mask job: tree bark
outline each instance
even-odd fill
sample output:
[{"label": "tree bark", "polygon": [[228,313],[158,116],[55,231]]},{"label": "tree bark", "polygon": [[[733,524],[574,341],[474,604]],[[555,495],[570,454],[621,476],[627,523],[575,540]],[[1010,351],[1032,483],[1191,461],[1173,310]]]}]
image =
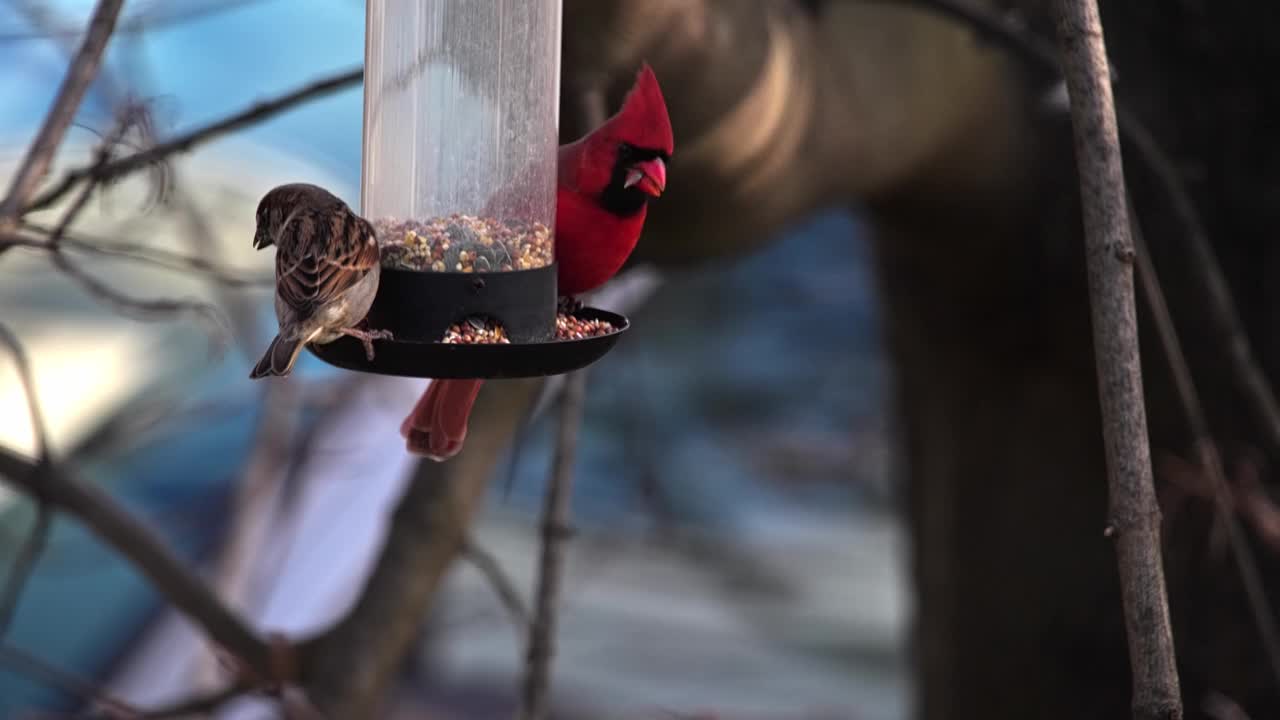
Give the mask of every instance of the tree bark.
[{"label": "tree bark", "polygon": [[1110,522],[1106,530],[1115,540],[1133,686],[1132,708],[1135,720],[1181,720],[1182,709],[1161,550],[1161,517],[1155,494],[1139,351],[1133,264],[1135,255],[1106,46],[1096,0],[1056,0],[1053,9],[1070,107],[1082,198],[1086,259],[1109,486]]}]

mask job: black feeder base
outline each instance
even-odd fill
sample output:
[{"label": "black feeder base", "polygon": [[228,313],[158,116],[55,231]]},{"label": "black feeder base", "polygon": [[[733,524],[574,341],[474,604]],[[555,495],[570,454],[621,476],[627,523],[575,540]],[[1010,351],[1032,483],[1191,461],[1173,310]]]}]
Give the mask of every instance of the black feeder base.
[{"label": "black feeder base", "polygon": [[[576,340],[553,340],[557,308],[556,268],[555,264],[539,269],[496,273],[418,272],[383,268],[378,293],[366,319],[370,330],[390,329],[395,339],[373,341],[375,357],[370,362],[360,341],[346,336],[329,343],[308,345],[310,352],[326,363],[352,371],[399,376],[452,379],[469,378],[489,379],[539,377],[570,372],[590,365],[610,351],[630,323],[624,316],[593,308],[583,308],[573,314],[578,318],[604,320],[616,328],[613,333]],[[478,317],[500,324],[511,341],[507,344],[447,344],[440,342],[450,325]]]}]

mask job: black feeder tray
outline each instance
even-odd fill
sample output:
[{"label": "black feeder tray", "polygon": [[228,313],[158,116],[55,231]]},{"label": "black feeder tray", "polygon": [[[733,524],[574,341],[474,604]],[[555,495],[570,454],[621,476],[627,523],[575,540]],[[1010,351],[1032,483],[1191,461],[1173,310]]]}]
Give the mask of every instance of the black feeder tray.
[{"label": "black feeder tray", "polygon": [[[375,359],[368,360],[362,342],[348,336],[323,344],[308,344],[311,353],[328,364],[348,370],[387,375],[447,379],[478,378],[487,379],[537,377],[562,374],[586,367],[605,355],[629,327],[629,321],[621,315],[586,306],[573,314],[579,318],[604,320],[616,328],[612,333],[576,340],[554,340],[557,309],[556,263],[530,270],[484,273],[436,272],[382,268],[377,294],[366,319],[370,330],[391,330],[394,340],[374,340]],[[451,325],[465,322],[470,318],[485,318],[502,326],[511,342],[507,344],[448,344],[440,342]]]}]

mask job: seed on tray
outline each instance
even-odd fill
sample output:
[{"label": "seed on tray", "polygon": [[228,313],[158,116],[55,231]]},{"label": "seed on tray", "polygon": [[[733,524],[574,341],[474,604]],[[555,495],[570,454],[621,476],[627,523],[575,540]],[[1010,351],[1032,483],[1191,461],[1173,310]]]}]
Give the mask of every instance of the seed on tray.
[{"label": "seed on tray", "polygon": [[562,313],[558,313],[556,321],[556,340],[577,340],[612,333],[615,329],[609,322],[597,319],[587,319]]},{"label": "seed on tray", "polygon": [[[472,317],[460,323],[455,323],[449,327],[442,341],[447,344],[510,344],[510,340],[501,326],[489,320],[477,317]],[[617,329],[606,321],[595,319],[588,319],[562,313],[557,314],[554,341],[579,340],[611,333]]]},{"label": "seed on tray", "polygon": [[451,325],[446,332],[442,342],[446,344],[509,344],[510,340],[501,326],[486,320],[478,318],[469,318],[465,321]]}]

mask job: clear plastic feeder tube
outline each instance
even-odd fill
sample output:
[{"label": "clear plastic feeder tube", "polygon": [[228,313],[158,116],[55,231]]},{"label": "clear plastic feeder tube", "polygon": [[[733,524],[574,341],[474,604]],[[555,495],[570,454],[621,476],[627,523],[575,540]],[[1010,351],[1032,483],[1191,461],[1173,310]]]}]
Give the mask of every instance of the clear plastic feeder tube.
[{"label": "clear plastic feeder tube", "polygon": [[378,228],[385,267],[436,272],[500,272],[539,268],[553,261],[562,0],[369,0],[367,4],[362,192],[362,214]]}]

